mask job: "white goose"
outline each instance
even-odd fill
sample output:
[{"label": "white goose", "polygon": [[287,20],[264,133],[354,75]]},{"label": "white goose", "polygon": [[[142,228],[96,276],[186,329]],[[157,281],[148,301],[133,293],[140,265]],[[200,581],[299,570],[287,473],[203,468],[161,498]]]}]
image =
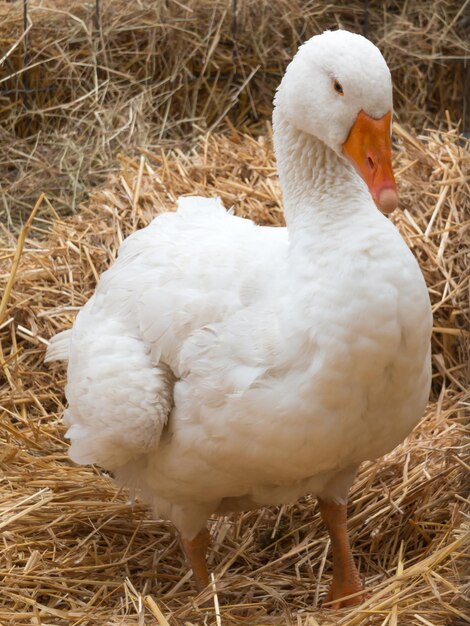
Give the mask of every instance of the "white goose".
[{"label": "white goose", "polygon": [[274,142],[288,228],[263,228],[227,213],[217,199],[180,198],[177,212],[163,214],[124,242],[114,265],[102,275],[95,293],[80,312],[72,329],[53,337],[47,359],[68,359],[67,409],[65,413],[72,460],[82,464],[95,463],[115,472],[119,480],[140,490],[159,516],[172,520],[178,529],[199,590],[208,583],[205,556],[208,544],[206,521],[211,514],[290,502],[307,493],[316,494],[332,540],[333,580],[328,599],[336,607],[359,601],[361,584],[351,556],[346,527],[346,497],[360,462],[386,454],[404,439],[421,417],[429,394],[431,313],[427,290],[417,263],[394,226],[377,208],[388,214],[399,203],[391,166],[390,130],[392,110],[392,88],[389,70],[379,50],[363,37],[341,30],[316,36],[303,45],[287,69],[274,101]]}]

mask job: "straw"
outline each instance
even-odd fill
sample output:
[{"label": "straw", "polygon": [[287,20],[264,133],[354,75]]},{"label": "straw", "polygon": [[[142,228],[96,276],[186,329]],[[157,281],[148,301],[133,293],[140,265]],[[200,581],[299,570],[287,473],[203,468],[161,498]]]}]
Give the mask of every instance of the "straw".
[{"label": "straw", "polygon": [[77,311],[92,293],[98,276],[114,259],[123,236],[146,224],[160,211],[173,209],[177,195],[217,195],[238,214],[264,224],[282,225],[281,200],[269,132],[257,138],[235,131],[203,136],[194,149],[145,149],[136,157],[121,156],[120,167],[74,216],[58,220],[44,201],[27,231],[19,257],[17,240],[5,232],[0,250],[0,279],[5,286],[15,280],[6,302],[4,321],[0,328],[0,358],[5,375],[0,381],[0,471],[0,519],[2,524],[0,624],[195,625],[277,624],[303,626],[342,626],[377,625],[438,626],[464,624],[468,613],[464,600],[469,578],[465,558],[470,545],[468,483],[468,423],[470,400],[468,386],[470,159],[455,127],[416,133],[395,123],[396,162],[402,208],[392,217],[421,265],[428,286],[434,312],[432,397],[422,421],[405,442],[385,458],[363,464],[351,492],[349,511],[352,544],[369,596],[360,606],[337,612],[314,605],[325,593],[331,578],[330,554],[326,555],[327,536],[313,498],[306,497],[295,505],[249,512],[210,521],[214,545],[209,564],[216,583],[197,601],[175,530],[168,522],[155,520],[139,498],[131,505],[107,473],[96,467],[81,467],[69,462],[61,417],[64,407],[65,366],[44,366],[45,343],[51,335],[70,326]]},{"label": "straw", "polygon": [[27,4],[29,27],[25,36],[23,3],[0,0],[1,61],[0,66],[0,188],[3,194],[0,213],[15,229],[26,217],[41,188],[61,214],[74,212],[93,187],[102,184],[110,172],[117,172],[116,153],[135,154],[136,145],[154,147],[183,139],[188,146],[198,134],[229,124],[253,132],[261,132],[270,113],[273,95],[287,64],[303,40],[328,28],[343,27],[366,35],[379,46],[391,68],[395,87],[395,107],[402,123],[408,123],[420,131],[426,125],[443,126],[445,108],[456,123],[464,116],[464,79],[470,52],[467,18],[468,0],[389,0],[385,3],[359,0],[332,3],[295,0],[190,0],[165,2],[110,0],[86,3],[81,0],[29,0]]}]

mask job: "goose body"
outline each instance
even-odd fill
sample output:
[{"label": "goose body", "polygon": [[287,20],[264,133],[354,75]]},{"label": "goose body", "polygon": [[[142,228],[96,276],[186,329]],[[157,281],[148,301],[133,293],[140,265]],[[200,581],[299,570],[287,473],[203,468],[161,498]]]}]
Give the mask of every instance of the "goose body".
[{"label": "goose body", "polygon": [[385,172],[379,186],[380,171],[367,188],[359,166],[344,155],[344,146],[361,111],[378,121],[391,112],[391,84],[387,66],[376,47],[362,37],[341,30],[313,38],[299,50],[277,92],[274,115],[274,140],[288,228],[261,227],[227,212],[216,198],[181,197],[176,213],[159,214],[148,227],[130,236],[122,245],[116,262],[101,277],[95,293],[79,314],[72,329],[53,338],[48,359],[68,358],[67,409],[65,415],[72,459],[79,463],[95,463],[114,471],[120,481],[140,490],[159,516],[171,519],[188,541],[198,536],[211,514],[295,501],[301,494],[314,493],[325,502],[344,503],[360,462],[386,454],[404,439],[423,414],[429,393],[431,312],[427,290],[418,265],[393,224],[375,206],[393,207],[395,190]]}]

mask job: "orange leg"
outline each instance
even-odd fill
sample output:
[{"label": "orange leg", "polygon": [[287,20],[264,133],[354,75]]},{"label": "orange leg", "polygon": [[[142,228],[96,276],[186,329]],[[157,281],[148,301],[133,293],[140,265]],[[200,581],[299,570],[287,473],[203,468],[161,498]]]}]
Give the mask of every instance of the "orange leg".
[{"label": "orange leg", "polygon": [[357,604],[363,600],[362,594],[352,598],[341,600],[346,596],[362,591],[362,584],[352,556],[347,529],[347,516],[346,505],[327,502],[318,498],[319,506],[322,518],[327,527],[331,539],[333,562],[333,581],[325,602],[332,602],[331,608],[336,609]]},{"label": "orange leg", "polygon": [[190,540],[183,538],[182,541],[183,548],[188,561],[193,571],[194,579],[198,593],[205,589],[209,583],[208,570],[207,571],[206,555],[209,544],[210,538],[208,530],[204,529],[193,539]]}]

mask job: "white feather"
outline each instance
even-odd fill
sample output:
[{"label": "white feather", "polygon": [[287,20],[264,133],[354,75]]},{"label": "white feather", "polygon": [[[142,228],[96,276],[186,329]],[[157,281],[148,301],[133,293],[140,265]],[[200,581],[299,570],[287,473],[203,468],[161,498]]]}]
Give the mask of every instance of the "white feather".
[{"label": "white feather", "polygon": [[70,348],[70,340],[72,332],[70,328],[61,332],[52,337],[46,351],[45,361],[46,363],[58,360],[68,360]]}]

